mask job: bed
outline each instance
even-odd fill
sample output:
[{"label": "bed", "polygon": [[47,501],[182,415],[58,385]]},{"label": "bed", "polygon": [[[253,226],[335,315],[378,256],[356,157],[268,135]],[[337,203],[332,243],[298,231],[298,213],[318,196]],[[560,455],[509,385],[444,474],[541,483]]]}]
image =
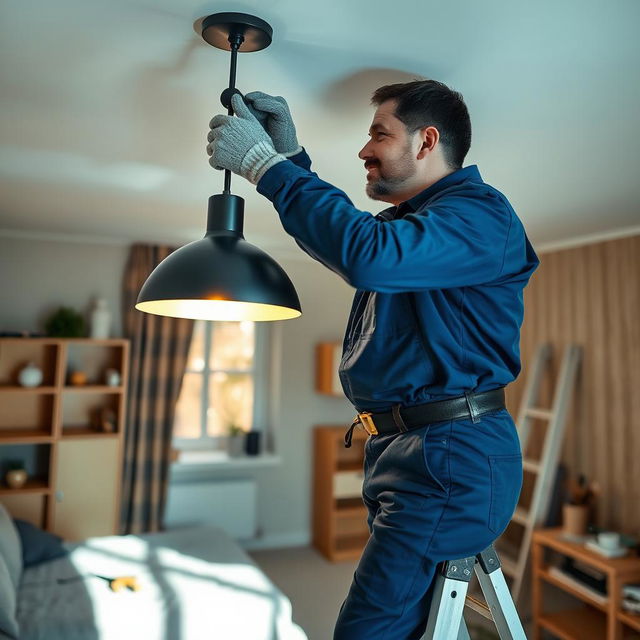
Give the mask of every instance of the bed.
[{"label": "bed", "polygon": [[[19,632],[0,614],[0,637],[24,640],[281,640],[305,640],[307,635],[292,621],[291,604],[243,550],[222,530],[213,526],[199,526],[152,534],[88,538],[78,544],[63,544],[66,555],[21,570],[16,584],[15,619]],[[7,529],[7,517],[0,529],[0,553],[15,563],[15,541]],[[114,592],[110,579],[131,575],[135,580]],[[6,594],[6,584],[0,587],[0,607],[6,608]],[[0,566],[0,581],[7,581],[2,572]],[[7,572],[15,574],[15,566]]]}]

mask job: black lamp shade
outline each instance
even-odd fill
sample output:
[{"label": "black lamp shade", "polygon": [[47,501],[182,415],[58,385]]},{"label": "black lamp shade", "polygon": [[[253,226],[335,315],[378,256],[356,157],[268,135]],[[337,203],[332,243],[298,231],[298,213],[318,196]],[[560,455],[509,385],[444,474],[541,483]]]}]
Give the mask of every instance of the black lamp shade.
[{"label": "black lamp shade", "polygon": [[188,244],[173,252],[154,269],[142,287],[135,306],[139,311],[171,317],[212,320],[237,320],[268,321],[290,319],[301,315],[300,303],[294,286],[282,268],[267,254],[245,240],[242,234],[243,200],[230,194],[219,194],[209,198],[209,213],[207,234],[200,240]]}]

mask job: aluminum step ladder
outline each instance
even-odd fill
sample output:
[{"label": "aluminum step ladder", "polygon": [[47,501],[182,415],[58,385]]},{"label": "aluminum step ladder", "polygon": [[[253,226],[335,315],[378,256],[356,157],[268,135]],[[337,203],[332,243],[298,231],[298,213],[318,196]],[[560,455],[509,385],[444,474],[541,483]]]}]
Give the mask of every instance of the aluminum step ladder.
[{"label": "aluminum step ladder", "polygon": [[548,512],[554,479],[561,452],[561,447],[566,425],[566,419],[575,386],[576,377],[581,357],[581,349],[578,345],[570,344],[565,347],[555,385],[551,410],[538,407],[538,399],[540,386],[548,369],[552,350],[550,344],[542,344],[537,349],[531,372],[528,377],[524,391],[516,424],[523,454],[526,452],[531,430],[531,424],[534,419],[544,420],[548,423],[542,446],[541,454],[538,460],[523,457],[523,472],[536,475],[529,509],[517,507],[511,520],[523,526],[524,530],[519,549],[515,558],[508,558],[502,552],[502,565],[505,574],[512,578],[511,593],[513,600],[517,602],[520,594],[528,562],[533,531],[544,524]]},{"label": "aluminum step ladder", "polygon": [[[465,604],[485,617],[494,622],[501,640],[526,640],[526,636],[501,569],[500,561],[492,544],[476,556],[441,563],[436,579],[425,634],[421,640],[471,640],[464,618],[464,610]],[[466,594],[474,569],[479,581],[486,603]]]}]

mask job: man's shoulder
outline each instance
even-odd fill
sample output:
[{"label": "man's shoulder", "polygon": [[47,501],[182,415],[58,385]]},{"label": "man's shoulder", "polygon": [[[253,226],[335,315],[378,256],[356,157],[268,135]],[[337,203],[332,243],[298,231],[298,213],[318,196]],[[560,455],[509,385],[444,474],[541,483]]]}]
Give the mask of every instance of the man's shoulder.
[{"label": "man's shoulder", "polygon": [[481,180],[465,180],[465,181],[451,186],[437,194],[436,196],[425,204],[424,209],[435,206],[445,206],[448,204],[462,206],[477,204],[491,207],[503,212],[507,212],[511,214],[515,213],[511,204],[505,194],[493,186]]}]

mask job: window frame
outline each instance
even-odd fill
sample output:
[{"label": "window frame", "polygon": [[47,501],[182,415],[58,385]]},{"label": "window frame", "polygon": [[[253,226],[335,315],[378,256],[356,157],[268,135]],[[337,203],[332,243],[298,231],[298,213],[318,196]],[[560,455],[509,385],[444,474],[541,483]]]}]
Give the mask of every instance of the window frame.
[{"label": "window frame", "polygon": [[[271,360],[270,345],[271,331],[269,322],[254,322],[254,350],[253,367],[249,369],[214,369],[210,368],[211,349],[215,334],[216,321],[200,320],[194,320],[194,333],[196,329],[196,323],[203,323],[204,339],[204,366],[202,371],[196,371],[185,368],[185,374],[200,374],[202,378],[202,389],[200,397],[200,436],[196,438],[188,438],[172,436],[172,446],[179,451],[201,451],[206,450],[215,451],[225,449],[229,436],[225,435],[211,436],[207,434],[207,414],[209,394],[209,381],[212,375],[217,372],[240,373],[251,375],[253,380],[253,412],[250,430],[266,433],[268,426],[270,414],[270,378]],[[172,431],[176,427],[172,422]]]}]

